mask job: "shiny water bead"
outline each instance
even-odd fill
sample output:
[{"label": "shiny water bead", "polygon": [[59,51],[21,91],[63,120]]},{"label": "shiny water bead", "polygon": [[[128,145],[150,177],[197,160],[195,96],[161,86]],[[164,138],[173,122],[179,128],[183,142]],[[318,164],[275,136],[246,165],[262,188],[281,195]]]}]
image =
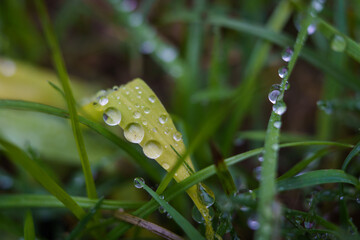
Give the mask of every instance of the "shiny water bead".
[{"label": "shiny water bead", "polygon": [[264,161],[264,157],[263,156],[259,156],[258,159],[258,160],[260,163]]},{"label": "shiny water bead", "polygon": [[129,25],[132,27],[136,27],[140,26],[143,22],[143,20],[144,20],[142,15],[138,13],[134,13],[129,16]]},{"label": "shiny water bead", "polygon": [[160,206],[158,209],[159,213],[163,214],[167,212],[166,211],[163,206]]},{"label": "shiny water bead", "polygon": [[107,125],[114,126],[119,124],[121,120],[121,112],[115,108],[111,107],[105,110],[103,114],[103,119]]},{"label": "shiny water bead", "polygon": [[247,224],[250,229],[254,230],[258,230],[260,226],[260,224],[257,219],[257,216],[255,215],[251,215],[247,220]]},{"label": "shiny water bead", "polygon": [[162,154],[163,150],[162,146],[158,142],[154,140],[149,140],[151,141],[146,142],[143,148],[143,151],[145,155],[149,158],[154,159],[158,158]]},{"label": "shiny water bead", "polygon": [[255,177],[259,182],[261,178],[261,172],[262,168],[263,167],[260,166],[256,167],[253,171],[253,173]]},{"label": "shiny water bead", "polygon": [[278,74],[280,78],[285,78],[287,76],[288,72],[288,68],[285,66],[282,67],[278,69]]},{"label": "shiny water bead", "polygon": [[[205,222],[204,218],[196,207],[195,205],[192,210],[192,218],[198,223],[203,223]],[[215,214],[215,212],[213,208],[209,208],[209,213],[211,221],[212,220]]]},{"label": "shiny water bead", "polygon": [[332,39],[331,44],[331,49],[334,51],[339,52],[343,52],[346,48],[346,41],[343,37],[339,35],[335,35]]},{"label": "shiny water bead", "polygon": [[285,86],[285,90],[288,90],[290,87],[290,83],[287,81],[286,80]]},{"label": "shiny water bead", "polygon": [[156,46],[154,42],[150,41],[146,41],[142,43],[140,47],[140,52],[143,54],[150,54],[154,52]]},{"label": "shiny water bead", "polygon": [[313,0],[311,4],[314,9],[316,12],[320,12],[322,11],[324,6],[325,0]]},{"label": "shiny water bead", "polygon": [[268,96],[269,101],[273,104],[275,104],[281,92],[280,91],[280,85],[278,84],[274,84],[270,89]]},{"label": "shiny water bead", "polygon": [[279,101],[281,102],[277,102],[274,106],[273,104],[273,111],[278,115],[283,115],[285,113],[287,109],[286,105],[283,101]]},{"label": "shiny water bead", "polygon": [[113,86],[112,90],[113,88],[113,91],[116,91],[120,88],[117,86]]},{"label": "shiny water bead", "polygon": [[309,221],[304,221],[304,226],[306,229],[310,229],[314,227],[315,224],[313,222]]},{"label": "shiny water bead", "polygon": [[289,62],[291,59],[293,55],[293,49],[289,47],[287,47],[282,53],[282,58],[285,62]]},{"label": "shiny water bead", "polygon": [[99,103],[101,106],[105,106],[109,101],[107,97],[105,96],[103,96],[99,98]]},{"label": "shiny water bead", "polygon": [[182,138],[182,136],[180,132],[175,132],[173,135],[173,139],[176,141],[180,141]]},{"label": "shiny water bead", "polygon": [[170,167],[171,166],[167,163],[163,163],[162,166],[165,170],[168,170]]},{"label": "shiny water bead", "polygon": [[129,123],[124,130],[124,135],[127,140],[133,143],[139,143],[143,140],[144,136],[144,130],[142,126],[140,124],[136,123]]},{"label": "shiny water bead", "polygon": [[214,204],[215,200],[206,190],[201,183],[197,185],[198,187],[198,189],[200,197],[201,202],[208,208]]},{"label": "shiny water bead", "polygon": [[281,121],[277,121],[275,122],[274,123],[274,127],[278,129],[280,128],[282,124]]},{"label": "shiny water bead", "polygon": [[143,111],[144,111],[145,114],[149,114],[150,112],[150,108],[149,107],[145,107]]},{"label": "shiny water bead", "polygon": [[163,114],[159,117],[159,121],[161,124],[165,124],[168,120],[168,116],[164,114]]},{"label": "shiny water bead", "polygon": [[157,54],[157,56],[165,62],[169,62],[174,61],[177,56],[178,55],[176,50],[175,49],[170,47],[165,47],[167,48],[160,49]]},{"label": "shiny water bead", "polygon": [[308,36],[309,35],[311,35],[315,33],[317,29],[317,24],[315,23],[313,23],[309,25],[307,29]]},{"label": "shiny water bead", "polygon": [[141,113],[139,111],[135,111],[134,113],[133,111],[133,116],[136,120],[137,119],[141,117]]},{"label": "shiny water bead", "polygon": [[149,96],[148,100],[152,103],[154,103],[156,98],[154,97],[156,96],[153,95]]},{"label": "shiny water bead", "polygon": [[142,184],[145,184],[145,182],[143,178],[135,178],[134,181],[134,185],[136,188],[140,188],[139,189],[143,187]]}]

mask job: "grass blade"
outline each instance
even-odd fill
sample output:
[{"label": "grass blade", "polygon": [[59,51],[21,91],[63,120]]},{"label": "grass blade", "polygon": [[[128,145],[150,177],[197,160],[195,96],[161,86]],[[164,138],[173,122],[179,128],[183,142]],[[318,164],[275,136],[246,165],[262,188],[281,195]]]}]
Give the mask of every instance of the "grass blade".
[{"label": "grass blade", "polygon": [[35,231],[33,219],[32,215],[30,210],[29,209],[26,213],[24,228],[24,239],[27,240],[35,240]]},{"label": "grass blade", "polygon": [[140,218],[123,212],[119,210],[115,212],[114,216],[117,218],[121,220],[137,226],[141,227],[150,231],[164,238],[172,240],[182,240],[183,238],[162,227],[157,225],[153,223]]},{"label": "grass blade", "polygon": [[359,154],[360,150],[360,143],[359,141],[356,145],[348,155],[344,161],[344,162],[342,166],[342,170],[345,171],[350,162],[355,156]]},{"label": "grass blade", "polygon": [[151,189],[144,183],[139,179],[137,177],[136,181],[141,184],[141,185],[152,197],[160,205],[172,216],[174,220],[184,231],[190,239],[198,240],[200,239],[204,239],[204,238],[187,220],[178,212],[164,200],[160,198],[158,194],[156,193]]},{"label": "grass blade", "polygon": [[18,165],[24,169],[44,187],[48,191],[53,195],[60,201],[79,219],[80,219],[85,215],[85,211],[53,180],[37,163],[28,157],[26,153],[16,146],[9,142],[1,138],[0,139],[0,144],[6,149],[5,153],[9,158],[11,160]]},{"label": "grass blade", "polygon": [[72,128],[80,158],[85,178],[87,194],[88,194],[89,198],[97,198],[97,195],[95,185],[90,167],[90,165],[86,151],[82,133],[80,128],[79,121],[76,108],[75,100],[71,89],[70,82],[68,74],[66,70],[64,61],[62,57],[61,52],[51,26],[50,20],[43,0],[36,0],[35,3],[46,37],[48,43],[52,54],[53,61],[55,66],[64,91],[69,112]]},{"label": "grass blade", "polygon": [[77,225],[66,239],[68,240],[72,240],[77,238],[78,237],[89,222],[95,215],[99,209],[104,199],[104,197],[101,197],[97,202],[81,220],[82,221],[79,221]]},{"label": "grass blade", "polygon": [[359,181],[354,177],[348,174],[341,170],[331,169],[325,170],[318,170],[309,172],[277,182],[277,187],[279,191],[283,191],[308,187],[321,184],[330,183],[346,183],[351,184],[357,187],[359,186]]}]

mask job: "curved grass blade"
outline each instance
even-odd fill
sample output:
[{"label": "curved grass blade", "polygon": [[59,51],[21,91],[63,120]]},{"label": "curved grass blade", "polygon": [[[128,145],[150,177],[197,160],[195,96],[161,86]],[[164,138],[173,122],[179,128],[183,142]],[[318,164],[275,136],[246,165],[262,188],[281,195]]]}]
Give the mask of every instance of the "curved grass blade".
[{"label": "curved grass blade", "polygon": [[101,197],[96,203],[83,218],[79,221],[77,225],[66,239],[67,240],[73,240],[77,238],[82,232],[86,227],[86,226],[95,215],[100,208],[101,205],[104,199],[104,197]]},{"label": "curved grass blade", "polygon": [[[129,143],[116,135],[110,131],[100,124],[87,119],[83,117],[79,116],[79,121],[93,130],[106,138],[118,146],[123,150],[130,156],[155,180],[160,181],[160,176],[157,168],[150,164],[147,159],[134,145]],[[0,108],[4,108],[40,112],[64,118],[69,118],[69,114],[67,111],[54,107],[38,103],[18,100],[0,100]]]},{"label": "curved grass blade", "polygon": [[29,209],[26,213],[24,228],[24,239],[27,240],[35,240],[36,236],[35,235],[35,231],[33,218],[30,210]]},{"label": "curved grass blade", "polygon": [[166,239],[173,240],[183,240],[183,238],[164,228],[151,222],[145,220],[135,216],[126,213],[121,211],[116,211],[114,215],[116,218],[134,225],[141,227],[150,231]]},{"label": "curved grass blade", "polygon": [[329,169],[326,170],[318,170],[304,173],[304,174],[293,177],[283,180],[277,182],[276,184],[279,191],[285,191],[289,190],[302,188],[328,183],[346,183],[351,184],[359,188],[359,182],[356,178],[351,175],[347,174],[343,170]]},{"label": "curved grass blade", "polygon": [[82,166],[85,179],[87,193],[90,198],[97,198],[97,194],[95,185],[91,170],[90,165],[87,154],[82,133],[80,128],[78,116],[76,108],[75,100],[70,85],[70,81],[61,52],[54,33],[53,32],[48,14],[43,0],[36,0],[35,3],[48,44],[52,53],[53,62],[55,66],[64,91],[69,112],[71,123],[72,128],[76,143],[79,154],[80,159]]},{"label": "curved grass blade", "polygon": [[[66,206],[54,196],[48,195],[21,194],[2,194],[0,197],[0,209],[15,208],[22,208],[26,207],[33,208],[62,208]],[[103,200],[102,204],[100,205],[100,209],[115,210],[121,208],[126,210],[129,209],[135,209],[141,207],[145,202],[133,202],[110,200]],[[80,207],[85,208],[90,208],[96,204],[97,200],[84,197],[76,197],[72,196],[72,198]]]},{"label": "curved grass blade", "polygon": [[80,219],[85,215],[85,211],[53,180],[37,163],[28,157],[26,153],[16,146],[9,142],[1,138],[0,139],[0,144],[6,149],[5,153],[13,162],[21,167],[25,170],[35,179],[48,191],[53,195],[60,201],[79,219]]},{"label": "curved grass blade", "polygon": [[141,184],[141,185],[152,197],[160,205],[172,216],[174,220],[178,225],[178,226],[182,228],[189,238],[194,240],[205,239],[185,218],[164,200],[160,198],[158,194],[156,193],[151,189],[144,183],[139,179],[138,178],[134,180],[136,181]]},{"label": "curved grass blade", "polygon": [[342,166],[342,170],[345,171],[350,162],[354,157],[360,153],[360,140],[353,149],[348,155],[344,161],[343,165]]}]

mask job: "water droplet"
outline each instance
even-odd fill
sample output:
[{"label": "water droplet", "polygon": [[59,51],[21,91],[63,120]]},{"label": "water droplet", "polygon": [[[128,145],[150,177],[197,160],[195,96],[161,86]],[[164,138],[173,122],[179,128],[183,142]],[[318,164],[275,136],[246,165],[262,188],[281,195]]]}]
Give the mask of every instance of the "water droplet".
[{"label": "water droplet", "polygon": [[146,126],[147,125],[147,121],[145,120],[143,120],[142,124]]},{"label": "water droplet", "polygon": [[157,56],[161,59],[166,62],[170,62],[175,60],[177,56],[177,53],[175,49],[169,47],[165,48],[164,48],[158,51]]},{"label": "water droplet", "polygon": [[282,58],[285,62],[289,62],[291,59],[293,55],[293,49],[289,47],[287,47],[282,53]]},{"label": "water droplet", "polygon": [[143,151],[145,155],[149,158],[154,159],[158,158],[162,153],[163,151],[162,146],[158,142],[154,140],[149,140],[151,141],[146,142],[143,148]]},{"label": "water droplet", "polygon": [[322,11],[324,6],[323,7],[324,1],[322,0],[313,0],[311,4],[314,9],[316,12],[320,12]]},{"label": "water droplet", "polygon": [[135,90],[141,89],[139,87],[139,86],[135,86]]},{"label": "water droplet", "polygon": [[158,211],[162,214],[166,213],[166,211],[163,206],[160,206],[158,209]]},{"label": "water droplet", "polygon": [[287,81],[286,80],[285,86],[285,90],[288,90],[290,87],[290,83]]},{"label": "water droplet", "polygon": [[357,194],[356,197],[356,201],[359,205],[360,203],[360,194]]},{"label": "water droplet", "polygon": [[99,103],[101,106],[105,106],[108,102],[109,101],[107,97],[103,96],[99,98]]},{"label": "water droplet", "polygon": [[260,181],[261,177],[261,172],[262,168],[263,167],[259,166],[255,168],[253,172],[254,175],[257,180]]},{"label": "water droplet", "polygon": [[327,114],[329,115],[332,114],[333,110],[333,106],[331,102],[327,101],[323,101],[321,100],[317,102],[318,107]]},{"label": "water droplet", "polygon": [[197,185],[198,191],[199,191],[200,201],[208,208],[214,204],[215,200],[215,199],[207,192],[212,190],[208,189],[205,189],[205,188],[201,183]]},{"label": "water droplet", "polygon": [[281,121],[277,121],[275,122],[274,123],[274,127],[278,129],[280,128],[282,124]]},{"label": "water droplet", "polygon": [[278,84],[274,84],[270,89],[270,91],[268,95],[268,98],[271,103],[274,104],[276,103],[279,96],[281,92],[280,91],[280,85]]},{"label": "water droplet", "polygon": [[4,190],[8,190],[9,189],[13,186],[13,182],[14,182],[12,178],[6,175],[0,175],[0,189]]},{"label": "water droplet", "polygon": [[105,109],[103,116],[103,121],[104,119],[105,123],[111,126],[114,126],[119,124],[121,120],[121,112],[118,110],[112,107]]},{"label": "water droplet", "polygon": [[158,131],[156,127],[152,129],[153,132],[157,132]]},{"label": "water droplet", "polygon": [[279,149],[279,145],[275,143],[275,144],[272,145],[272,149],[276,151]]},{"label": "water droplet", "polygon": [[164,114],[159,117],[159,121],[161,124],[165,124],[167,121],[168,120],[168,116]]},{"label": "water droplet", "polygon": [[[192,218],[198,223],[204,223],[205,221],[203,217],[199,211],[196,207],[195,205],[192,210]],[[210,219],[214,219],[213,218],[215,214],[215,212],[213,208],[208,208],[209,210]]]},{"label": "water droplet", "polygon": [[309,221],[304,221],[304,227],[307,229],[313,228],[313,227],[315,224],[313,222]]},{"label": "water droplet", "polygon": [[156,47],[154,42],[148,41],[146,41],[142,43],[140,47],[140,52],[144,54],[152,54],[150,53],[154,52],[155,48]]},{"label": "water droplet", "polygon": [[124,130],[124,135],[127,140],[133,143],[139,143],[143,140],[144,136],[144,130],[142,126],[140,124],[136,123],[129,123]]},{"label": "water droplet", "polygon": [[139,111],[135,111],[134,113],[133,111],[133,116],[136,120],[137,119],[141,117],[141,113]]},{"label": "water droplet", "polygon": [[165,127],[165,129],[164,134],[169,135],[170,131],[171,130],[167,127]]},{"label": "water droplet", "polygon": [[332,39],[331,43],[331,47],[333,51],[339,52],[343,52],[346,48],[346,41],[343,37],[339,35],[335,35]]},{"label": "water droplet", "polygon": [[172,217],[168,212],[166,216],[168,219],[172,219]]},{"label": "water droplet", "polygon": [[113,88],[113,91],[116,91],[120,88],[117,86],[113,86],[112,90]]},{"label": "water droplet", "polygon": [[280,78],[285,78],[287,76],[288,72],[288,68],[286,66],[284,66],[280,68],[279,67],[278,74]]},{"label": "water droplet", "polygon": [[249,217],[247,221],[247,224],[250,229],[255,230],[259,229],[260,225],[257,219],[257,216],[255,215],[253,215]]},{"label": "water droplet", "polygon": [[282,102],[278,102],[274,105],[273,106],[273,110],[276,114],[281,115],[282,115],[286,112],[287,108],[285,103],[281,101]]},{"label": "water droplet", "polygon": [[0,72],[6,77],[10,77],[14,75],[16,71],[16,65],[14,61],[10,60],[0,60]]},{"label": "water droplet", "polygon": [[141,25],[143,22],[143,16],[141,14],[137,13],[134,13],[130,15],[129,20],[129,25],[133,27],[137,27]]},{"label": "water droplet", "polygon": [[139,104],[135,104],[135,107],[138,108],[141,106]]},{"label": "water droplet", "polygon": [[182,136],[180,132],[175,132],[173,135],[173,139],[176,141],[180,141],[182,138]]},{"label": "water droplet", "polygon": [[307,29],[308,35],[311,35],[315,33],[317,29],[317,27],[316,23],[313,23],[309,25]]},{"label": "water droplet", "polygon": [[128,91],[124,92],[127,94],[125,95],[129,95],[130,92]]},{"label": "water droplet", "polygon": [[264,161],[264,157],[263,156],[259,156],[258,159],[259,162],[263,162]]},{"label": "water droplet", "polygon": [[152,103],[154,103],[156,98],[154,97],[156,96],[153,95],[149,96],[148,100]]},{"label": "water droplet", "polygon": [[145,107],[144,109],[144,113],[147,114],[151,113],[150,112],[150,108],[149,107]]},{"label": "water droplet", "polygon": [[137,1],[135,0],[123,0],[121,3],[121,7],[123,11],[127,12],[131,12],[135,10],[137,6]]},{"label": "water droplet", "polygon": [[159,195],[159,198],[163,200],[164,200],[164,196],[163,195]]},{"label": "water droplet", "polygon": [[134,185],[135,187],[140,189],[141,188],[143,187],[141,183],[145,184],[145,182],[143,178],[135,178],[134,181]]},{"label": "water droplet", "polygon": [[162,167],[166,170],[168,170],[170,166],[168,165],[170,164],[164,163],[163,162]]}]

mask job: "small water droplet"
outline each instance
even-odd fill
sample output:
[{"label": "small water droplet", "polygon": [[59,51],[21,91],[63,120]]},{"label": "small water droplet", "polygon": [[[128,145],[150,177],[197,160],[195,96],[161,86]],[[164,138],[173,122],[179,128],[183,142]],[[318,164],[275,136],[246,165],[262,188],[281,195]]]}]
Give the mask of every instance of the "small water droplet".
[{"label": "small water droplet", "polygon": [[272,145],[272,149],[276,151],[279,149],[279,145],[275,143],[275,144]]},{"label": "small water droplet", "polygon": [[259,156],[258,159],[259,162],[263,162],[264,161],[264,157],[263,156]]},{"label": "small water droplet", "polygon": [[293,55],[293,49],[289,47],[287,47],[282,53],[282,58],[285,62],[289,62],[291,59]]},{"label": "small water droplet", "polygon": [[134,113],[133,111],[133,116],[136,120],[137,119],[141,117],[141,113],[139,111],[135,111]]},{"label": "small water droplet", "polygon": [[279,67],[278,74],[280,78],[285,78],[287,76],[288,72],[288,68],[286,66],[284,66],[280,68]]},{"label": "small water droplet", "polygon": [[249,217],[247,221],[247,224],[250,229],[254,230],[258,230],[260,226],[259,221],[258,223],[257,216],[255,215],[253,215]]},{"label": "small water droplet", "polygon": [[357,194],[356,197],[356,201],[359,205],[360,203],[360,194]]},{"label": "small water droplet", "polygon": [[286,80],[285,86],[285,90],[288,90],[290,87],[290,83],[287,81]]},{"label": "small water droplet", "polygon": [[315,23],[313,23],[309,25],[307,29],[308,35],[311,35],[315,33],[317,29],[317,24]]},{"label": "small water droplet", "polygon": [[143,151],[145,155],[149,158],[154,159],[159,158],[163,151],[161,144],[154,140],[149,140],[151,141],[146,142],[143,148]]},{"label": "small water droplet", "polygon": [[162,167],[166,170],[168,170],[170,166],[168,165],[170,164],[164,163],[163,162]]},{"label": "small water droplet", "polygon": [[164,200],[164,196],[163,195],[159,195],[159,198],[163,200]]},{"label": "small water droplet", "polygon": [[143,119],[142,124],[146,126],[147,125],[147,121],[145,119],[144,121]]},{"label": "small water droplet", "polygon": [[135,187],[140,189],[141,188],[143,187],[141,183],[145,184],[145,182],[143,178],[135,178],[134,181],[134,185]]},{"label": "small water droplet", "polygon": [[332,106],[331,102],[327,101],[323,101],[321,100],[317,102],[317,106],[323,111],[327,114],[329,115],[332,114],[333,110],[333,104]]},{"label": "small water droplet", "polygon": [[313,228],[314,224],[313,222],[309,221],[304,221],[304,227],[307,229]]},{"label": "small water droplet", "polygon": [[166,213],[166,211],[163,206],[160,206],[158,209],[158,211],[162,214]]},{"label": "small water droplet", "polygon": [[336,35],[332,38],[331,43],[331,47],[333,51],[339,52],[343,52],[346,48],[346,40],[340,35]]},{"label": "small water droplet", "polygon": [[165,127],[165,129],[164,134],[169,135],[170,131],[171,130],[167,127]]},{"label": "small water droplet", "polygon": [[259,166],[255,168],[253,172],[254,175],[257,180],[260,181],[261,179],[261,172],[262,168],[263,167]]},{"label": "small water droplet", "polygon": [[323,7],[324,1],[322,0],[313,0],[311,4],[314,9],[316,12],[320,12],[322,11],[324,6]]},{"label": "small water droplet", "polygon": [[[118,96],[115,98],[118,100],[121,98]],[[121,104],[120,100],[118,103]]]},{"label": "small water droplet", "polygon": [[142,126],[140,124],[136,123],[129,123],[124,130],[124,135],[127,140],[133,143],[139,143],[143,140],[144,136],[144,130]]},{"label": "small water droplet", "polygon": [[272,88],[271,88],[269,93],[268,96],[269,101],[273,104],[275,104],[280,94],[281,93],[279,88],[275,88],[274,86],[279,84],[274,84]]},{"label": "small water droplet", "polygon": [[143,17],[141,14],[137,13],[134,13],[129,16],[129,25],[132,27],[136,27],[140,26],[143,22]]},{"label": "small water droplet", "polygon": [[214,204],[215,200],[215,199],[207,192],[212,190],[208,189],[205,189],[205,188],[201,183],[197,185],[198,190],[200,198],[200,201],[208,208]]},{"label": "small water droplet", "polygon": [[285,103],[281,101],[282,102],[278,102],[274,105],[273,106],[273,111],[278,115],[282,115],[286,112],[287,108]]},{"label": "small water droplet", "polygon": [[113,91],[116,91],[120,88],[117,86],[113,86],[112,90],[113,88]]},{"label": "small water droplet", "polygon": [[148,41],[146,41],[142,43],[140,47],[140,52],[144,54],[152,54],[150,53],[154,52],[156,46],[154,42]]},{"label": "small water droplet", "polygon": [[168,116],[164,114],[159,117],[159,121],[161,124],[165,124],[167,121],[168,120]]},{"label": "small water droplet", "polygon": [[127,94],[125,95],[129,95],[130,92],[128,91],[124,92]]},{"label": "small water droplet", "polygon": [[139,104],[135,104],[135,107],[138,108],[141,106]]},{"label": "small water droplet", "polygon": [[121,120],[121,112],[118,110],[112,107],[105,109],[103,116],[103,121],[104,119],[105,123],[111,126],[114,126],[119,124]]},{"label": "small water droplet", "polygon": [[157,132],[158,131],[156,127],[152,129],[153,132]]},{"label": "small water droplet", "polygon": [[141,89],[139,87],[139,86],[135,86],[135,90]]},{"label": "small water droplet", "polygon": [[151,113],[150,112],[150,108],[149,107],[145,107],[144,109],[144,113],[147,114]]},{"label": "small water droplet", "polygon": [[156,98],[154,97],[156,96],[153,95],[149,96],[148,100],[152,103],[154,103]]},{"label": "small water droplet", "polygon": [[166,216],[168,219],[172,219],[172,217],[168,212]]},{"label": "small water droplet", "polygon": [[181,133],[177,131],[177,133],[176,131],[173,135],[173,139],[176,141],[180,141],[182,138],[182,137]]},{"label": "small water droplet", "polygon": [[278,129],[280,128],[282,124],[281,121],[277,121],[275,122],[274,123],[274,127]]},{"label": "small water droplet", "polygon": [[140,90],[139,89],[138,94],[142,94],[142,91]]},{"label": "small water droplet", "polygon": [[99,98],[99,103],[101,106],[105,106],[109,101],[107,97],[103,96]]},{"label": "small water droplet", "polygon": [[[205,221],[203,217],[199,211],[196,207],[195,205],[192,210],[192,218],[198,223],[204,223]],[[210,219],[214,219],[213,218],[215,214],[215,213],[214,209],[210,207],[209,209],[208,207],[209,211]]]},{"label": "small water droplet", "polygon": [[175,49],[168,47],[161,49],[157,52],[157,56],[162,60],[165,62],[170,62],[175,60],[177,56],[177,51]]}]

